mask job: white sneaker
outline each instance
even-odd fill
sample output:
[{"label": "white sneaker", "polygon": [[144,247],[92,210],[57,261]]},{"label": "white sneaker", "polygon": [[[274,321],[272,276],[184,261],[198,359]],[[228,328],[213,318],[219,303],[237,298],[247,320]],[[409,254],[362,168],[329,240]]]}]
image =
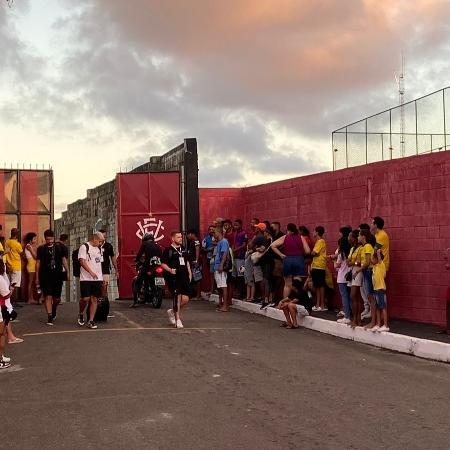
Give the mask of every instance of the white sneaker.
[{"label": "white sneaker", "polygon": [[369,330],[373,332],[378,332],[380,329],[380,327],[376,325],[371,328]]},{"label": "white sneaker", "polygon": [[380,332],[389,332],[390,330],[390,328],[384,325],[377,330]]},{"label": "white sneaker", "polygon": [[370,311],[366,312],[365,310],[361,315],[361,319],[363,320],[364,319],[371,319],[372,316],[371,315]]},{"label": "white sneaker", "polygon": [[316,312],[321,310],[321,309],[315,306],[313,306],[312,309],[312,311]]},{"label": "white sneaker", "polygon": [[184,328],[182,323],[181,320],[177,320],[176,323],[176,328]]},{"label": "white sneaker", "polygon": [[11,358],[7,357],[3,355],[2,356],[0,359],[4,362],[6,363],[10,363],[11,362]]},{"label": "white sneaker", "polygon": [[176,323],[175,317],[174,313],[172,309],[168,309],[170,310],[167,310],[168,318],[169,316],[169,322],[172,324],[170,325],[175,325]]},{"label": "white sneaker", "polygon": [[345,318],[338,319],[337,322],[338,323],[346,324],[347,325],[351,323],[351,320],[344,317]]},{"label": "white sneaker", "polygon": [[322,308],[319,309],[322,311],[328,311],[328,308],[326,307]]},{"label": "white sneaker", "polygon": [[337,318],[341,319],[345,317],[345,315],[343,311],[339,311],[337,315]]}]

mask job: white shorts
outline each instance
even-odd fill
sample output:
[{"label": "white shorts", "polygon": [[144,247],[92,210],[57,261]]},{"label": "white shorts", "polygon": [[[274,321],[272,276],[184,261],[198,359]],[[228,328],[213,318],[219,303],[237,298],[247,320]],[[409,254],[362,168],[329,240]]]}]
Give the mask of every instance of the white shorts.
[{"label": "white shorts", "polygon": [[15,284],[15,287],[20,287],[21,285],[22,272],[20,271],[14,271],[9,274],[10,284]]},{"label": "white shorts", "polygon": [[[356,286],[361,287],[363,280],[363,275],[361,270],[356,276],[355,278],[352,278],[352,282],[351,286]],[[352,272],[352,276],[356,273],[356,269],[357,268],[353,267]]]},{"label": "white shorts", "polygon": [[103,281],[107,283],[111,282],[110,281],[111,275],[109,274],[103,274]]},{"label": "white shorts", "polygon": [[226,288],[227,286],[227,273],[225,272],[220,272],[216,271],[214,272],[214,276],[217,286],[217,288]]}]

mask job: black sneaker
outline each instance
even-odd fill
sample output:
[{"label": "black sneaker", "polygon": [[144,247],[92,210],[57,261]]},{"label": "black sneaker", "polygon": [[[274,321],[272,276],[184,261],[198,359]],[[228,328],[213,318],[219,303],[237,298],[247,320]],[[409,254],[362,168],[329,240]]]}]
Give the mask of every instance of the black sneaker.
[{"label": "black sneaker", "polygon": [[96,324],[92,321],[90,321],[87,323],[87,327],[91,329],[96,329],[98,328]]},{"label": "black sneaker", "polygon": [[49,318],[46,323],[47,326],[52,326],[54,325],[53,322],[51,318]]},{"label": "black sneaker", "polygon": [[77,322],[79,326],[83,326],[85,325],[84,316],[83,314],[79,314],[78,320]]},{"label": "black sneaker", "polygon": [[265,302],[263,302],[260,307],[261,310],[266,309],[269,305],[269,303]]}]

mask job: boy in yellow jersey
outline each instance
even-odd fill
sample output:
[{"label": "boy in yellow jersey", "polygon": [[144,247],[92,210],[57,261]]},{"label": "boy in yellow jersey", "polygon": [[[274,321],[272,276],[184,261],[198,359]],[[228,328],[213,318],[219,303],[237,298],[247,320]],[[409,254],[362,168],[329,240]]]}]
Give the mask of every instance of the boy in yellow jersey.
[{"label": "boy in yellow jersey", "polygon": [[[386,300],[386,283],[385,285],[386,267],[383,259],[384,259],[381,247],[377,243],[376,247],[376,251],[372,256],[371,260],[373,267],[373,272],[372,276],[374,292],[374,296],[376,300],[376,325],[370,329],[372,331],[386,332],[389,331],[388,318]],[[380,325],[382,321],[384,325]]]},{"label": "boy in yellow jersey", "polygon": [[373,218],[371,230],[372,233],[375,237],[377,244],[379,244],[383,255],[383,260],[387,271],[389,270],[390,262],[390,240],[388,235],[384,229],[384,221],[381,217],[377,216]]},{"label": "boy in yellow jersey", "polygon": [[21,285],[22,264],[21,255],[23,252],[22,246],[19,241],[19,231],[16,227],[11,230],[11,238],[6,241],[5,244],[6,264],[11,286],[15,288],[15,292],[14,299],[16,299],[17,290]]},{"label": "boy in yellow jersey", "polygon": [[326,272],[327,264],[327,252],[326,243],[323,237],[325,230],[323,226],[317,226],[315,229],[314,236],[316,240],[312,253],[313,259],[311,267],[311,275],[316,294],[316,306],[311,309],[318,312],[327,310],[325,303]]}]

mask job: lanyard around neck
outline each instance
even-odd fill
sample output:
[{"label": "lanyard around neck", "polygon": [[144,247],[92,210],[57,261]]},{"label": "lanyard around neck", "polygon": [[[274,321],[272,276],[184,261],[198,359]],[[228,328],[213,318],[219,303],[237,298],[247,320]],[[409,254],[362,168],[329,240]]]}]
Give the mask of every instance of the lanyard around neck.
[{"label": "lanyard around neck", "polygon": [[182,254],[182,251],[178,249],[182,247],[180,246],[179,248],[175,247],[172,243],[172,248],[178,253],[181,258]]}]

